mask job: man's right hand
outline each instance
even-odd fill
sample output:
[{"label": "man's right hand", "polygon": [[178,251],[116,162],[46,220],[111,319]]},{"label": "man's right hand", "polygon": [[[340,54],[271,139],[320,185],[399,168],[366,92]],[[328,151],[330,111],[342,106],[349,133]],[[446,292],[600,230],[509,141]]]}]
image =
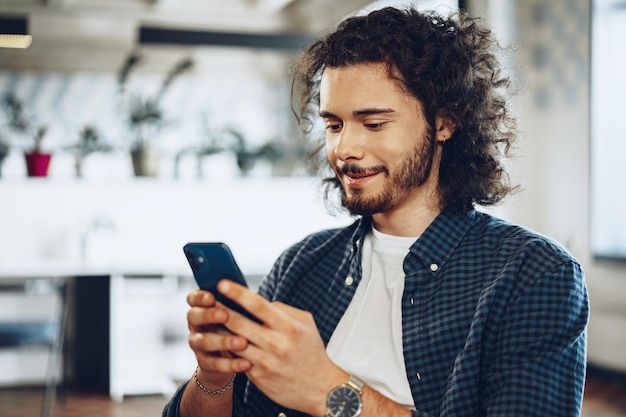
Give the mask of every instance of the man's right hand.
[{"label": "man's right hand", "polygon": [[247,360],[236,357],[236,352],[247,347],[248,341],[242,337],[231,333],[222,326],[228,319],[230,314],[238,314],[215,301],[212,293],[202,290],[194,290],[188,294],[187,301],[190,306],[187,316],[188,326],[190,331],[189,344],[195,355],[198,363],[205,376],[209,381],[213,380],[217,383],[222,382],[227,383],[234,372],[246,372],[251,366]]},{"label": "man's right hand", "polygon": [[[247,347],[248,341],[244,338],[227,331],[223,325],[229,318],[229,314],[238,314],[217,302],[212,293],[198,289],[190,292],[186,298],[190,308],[187,314],[188,327],[190,332],[189,339],[189,344],[195,355],[198,363],[197,377],[199,381],[206,389],[214,391],[219,390],[228,384],[234,373],[248,371],[251,366],[249,361],[237,357],[236,352]],[[232,389],[222,394],[216,395],[210,395],[204,392],[197,386],[196,381],[190,381],[183,395],[180,408],[181,416],[187,417],[200,416],[230,416],[232,412]]]}]

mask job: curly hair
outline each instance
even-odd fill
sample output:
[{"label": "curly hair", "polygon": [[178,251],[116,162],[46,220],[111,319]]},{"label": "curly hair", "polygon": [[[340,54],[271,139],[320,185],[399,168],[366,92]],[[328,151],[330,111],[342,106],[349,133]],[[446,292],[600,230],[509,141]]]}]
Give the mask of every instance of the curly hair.
[{"label": "curly hair", "polygon": [[511,86],[510,79],[502,74],[496,52],[499,46],[491,31],[482,25],[479,19],[471,17],[460,11],[452,13],[448,17],[432,12],[423,13],[411,8],[403,10],[387,7],[362,16],[351,17],[341,22],[335,31],[312,43],[305,51],[296,65],[292,85],[292,109],[305,136],[315,140],[309,160],[314,169],[323,173],[327,200],[332,191],[341,187],[322,155],[324,146],[323,136],[314,127],[319,105],[319,84],[325,67],[343,67],[366,63],[385,63],[389,77],[394,78],[404,90],[419,100],[423,106],[426,120],[431,129],[437,116],[449,117],[456,125],[455,134],[444,144],[439,171],[439,191],[442,206],[461,211],[471,210],[475,204],[495,205],[518,187],[512,186],[501,160],[507,156],[516,136],[516,124],[508,109],[506,98]]}]

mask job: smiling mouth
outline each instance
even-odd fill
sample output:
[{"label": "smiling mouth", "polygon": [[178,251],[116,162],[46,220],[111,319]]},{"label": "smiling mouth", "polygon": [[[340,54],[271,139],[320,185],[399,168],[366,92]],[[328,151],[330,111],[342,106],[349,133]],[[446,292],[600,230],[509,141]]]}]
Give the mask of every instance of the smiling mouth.
[{"label": "smiling mouth", "polygon": [[347,181],[351,183],[373,177],[374,176],[378,174],[379,173],[365,173],[361,174],[347,174],[344,176],[347,180]]},{"label": "smiling mouth", "polygon": [[376,176],[381,173],[384,173],[385,171],[384,167],[378,167],[367,169],[360,168],[355,166],[349,166],[347,165],[337,169],[337,173],[339,177],[345,181],[346,185],[351,186],[360,186],[368,180]]}]

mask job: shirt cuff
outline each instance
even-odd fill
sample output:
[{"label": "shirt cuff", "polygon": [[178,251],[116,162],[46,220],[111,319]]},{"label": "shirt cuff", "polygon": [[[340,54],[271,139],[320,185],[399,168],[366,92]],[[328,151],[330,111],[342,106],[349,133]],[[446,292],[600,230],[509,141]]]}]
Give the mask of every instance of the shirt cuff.
[{"label": "shirt cuff", "polygon": [[184,391],[188,383],[188,381],[181,385],[170,399],[163,410],[162,417],[180,417],[180,404],[182,397]]}]

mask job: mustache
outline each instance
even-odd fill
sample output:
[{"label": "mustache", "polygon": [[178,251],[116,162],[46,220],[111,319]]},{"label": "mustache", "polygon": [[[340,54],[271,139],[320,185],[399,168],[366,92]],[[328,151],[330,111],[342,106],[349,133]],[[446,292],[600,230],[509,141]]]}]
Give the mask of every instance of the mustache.
[{"label": "mustache", "polygon": [[341,166],[335,166],[335,170],[338,176],[353,174],[376,174],[382,172],[388,173],[387,168],[381,165],[373,167],[366,168],[353,164],[346,164]]}]

